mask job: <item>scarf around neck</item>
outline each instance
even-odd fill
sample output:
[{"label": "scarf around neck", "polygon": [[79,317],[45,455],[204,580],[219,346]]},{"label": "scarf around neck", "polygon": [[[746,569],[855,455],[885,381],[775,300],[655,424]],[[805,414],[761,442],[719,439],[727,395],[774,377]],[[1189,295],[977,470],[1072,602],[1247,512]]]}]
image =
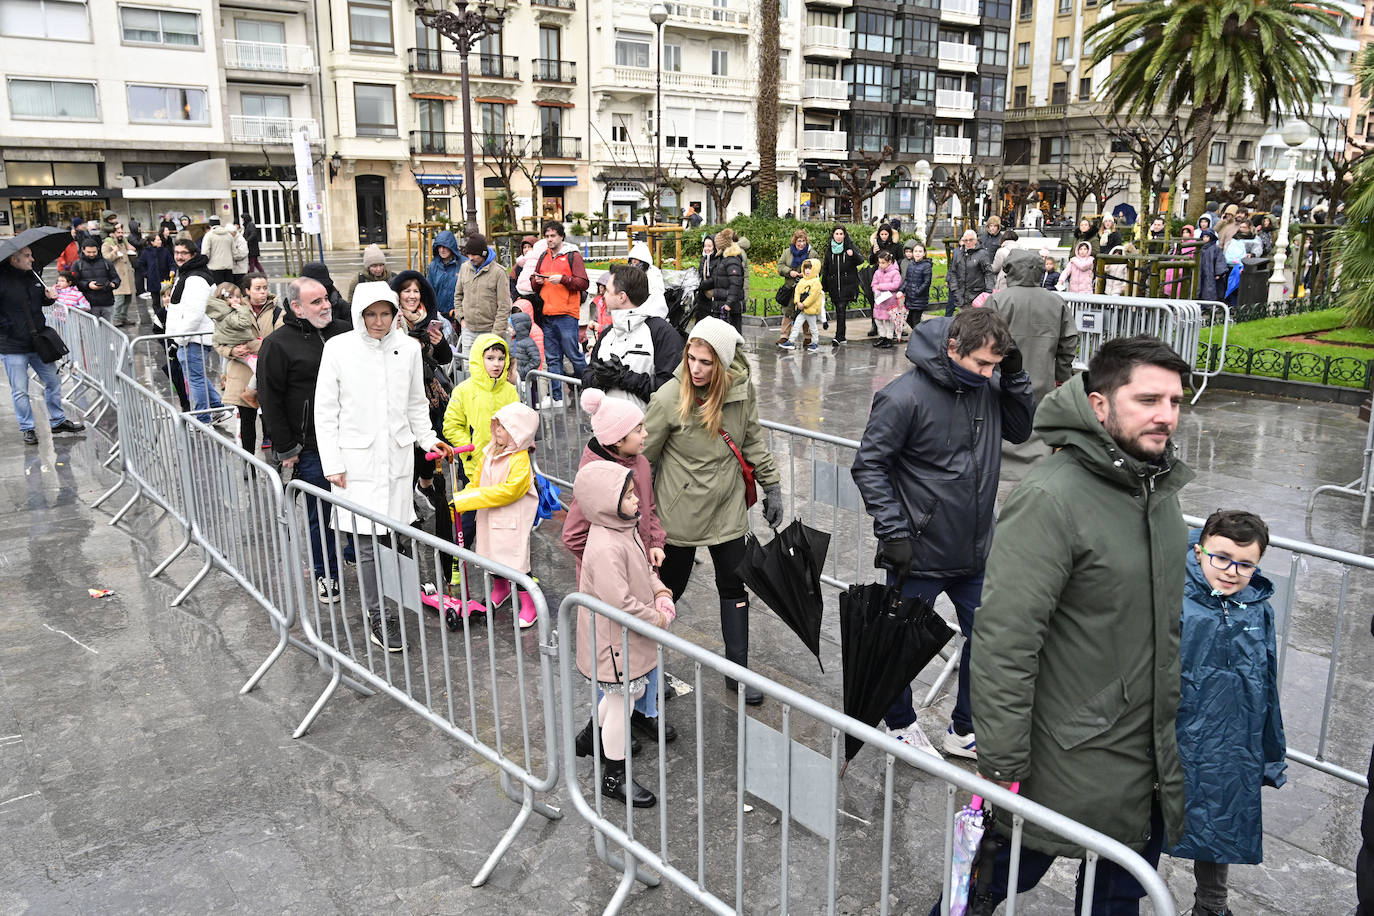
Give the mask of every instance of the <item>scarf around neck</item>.
[{"label": "scarf around neck", "polygon": [[792,269],[800,270],[802,265],[806,259],[807,249],[798,249],[794,246],[790,246],[789,250],[792,256],[791,263]]}]

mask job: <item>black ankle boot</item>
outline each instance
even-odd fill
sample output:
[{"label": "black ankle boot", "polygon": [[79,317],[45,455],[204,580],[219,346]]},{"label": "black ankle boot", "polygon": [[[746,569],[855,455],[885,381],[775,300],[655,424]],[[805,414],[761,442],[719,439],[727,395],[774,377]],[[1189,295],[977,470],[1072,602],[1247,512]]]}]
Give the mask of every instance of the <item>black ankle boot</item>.
[{"label": "black ankle boot", "polygon": [[[575,738],[575,749],[577,757],[586,757],[591,755],[593,748],[592,722],[591,719],[583,729]],[[640,753],[642,746],[638,738],[631,736],[631,753],[636,756]],[[608,761],[603,743],[601,751],[601,759],[604,764]]]},{"label": "black ankle boot", "polygon": [[647,808],[656,806],[656,796],[635,781],[626,779],[626,769],[624,760],[607,760],[603,768],[602,791],[604,796],[618,800],[625,804],[627,788],[632,805],[637,808]]},{"label": "black ankle boot", "polygon": [[[634,709],[631,716],[631,726],[632,734],[644,736],[648,740],[658,742],[659,717],[650,717]],[[672,743],[677,738],[677,732],[674,726],[664,722],[664,743]]]},{"label": "black ankle boot", "polygon": [[[743,667],[747,667],[748,649],[748,598],[731,599],[721,598],[720,603],[722,633],[725,644],[725,658]],[[755,688],[745,685],[745,701],[747,705],[755,706],[763,703],[763,694]],[[738,690],[738,684],[734,679],[726,677],[726,689],[731,692]]]}]

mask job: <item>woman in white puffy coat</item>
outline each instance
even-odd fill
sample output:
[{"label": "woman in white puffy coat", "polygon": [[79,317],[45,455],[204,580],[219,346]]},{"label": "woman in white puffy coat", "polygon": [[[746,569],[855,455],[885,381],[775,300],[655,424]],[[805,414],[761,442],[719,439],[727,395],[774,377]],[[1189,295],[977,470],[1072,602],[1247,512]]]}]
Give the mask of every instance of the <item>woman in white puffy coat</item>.
[{"label": "woman in white puffy coat", "polygon": [[[414,446],[442,452],[450,461],[454,452],[432,429],[424,387],[420,344],[396,326],[399,298],[386,282],[358,283],[352,302],[353,331],[331,338],[324,347],[316,386],[314,412],[317,442],[323,471],[338,496],[406,525],[415,519],[412,493]],[[362,592],[374,643],[394,652],[402,650],[400,627],[393,615],[383,625],[375,571],[375,545],[371,521],[336,507],[331,524],[337,530],[354,534]]]}]

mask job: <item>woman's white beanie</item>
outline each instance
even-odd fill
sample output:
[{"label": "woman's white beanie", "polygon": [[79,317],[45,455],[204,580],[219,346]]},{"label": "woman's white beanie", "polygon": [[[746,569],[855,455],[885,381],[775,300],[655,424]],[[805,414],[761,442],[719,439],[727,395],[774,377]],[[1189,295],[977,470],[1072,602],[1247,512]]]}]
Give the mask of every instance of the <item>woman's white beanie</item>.
[{"label": "woman's white beanie", "polygon": [[723,366],[727,369],[733,361],[738,344],[744,340],[731,324],[714,317],[707,317],[700,320],[690,332],[688,341],[698,339],[704,341],[714,350]]}]

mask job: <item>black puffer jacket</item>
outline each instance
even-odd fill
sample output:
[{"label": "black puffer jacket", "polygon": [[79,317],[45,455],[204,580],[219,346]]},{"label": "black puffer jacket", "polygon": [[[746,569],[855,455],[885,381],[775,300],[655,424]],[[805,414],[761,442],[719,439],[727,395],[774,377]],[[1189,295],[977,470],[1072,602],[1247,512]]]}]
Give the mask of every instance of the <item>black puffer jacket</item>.
[{"label": "black puffer jacket", "polygon": [[7,260],[0,263],[0,354],[22,354],[35,352],[30,324],[23,311],[27,309],[34,328],[42,328],[46,322],[43,310],[46,299],[43,282],[31,271],[23,271],[14,267]]},{"label": "black puffer jacket", "polygon": [[292,458],[304,449],[317,449],[313,413],[315,389],[325,342],[332,337],[352,330],[349,324],[335,320],[320,330],[298,317],[288,306],[281,326],[266,337],[260,346],[257,365],[258,396],[265,435],[272,440],[274,453],[278,459]]},{"label": "black puffer jacket", "polygon": [[957,380],[946,350],[950,317],[921,322],[912,333],[906,356],[915,366],[874,395],[870,417],[850,471],[880,540],[907,537],[914,540],[913,577],[936,578],[972,575],[982,571],[991,544],[994,506],[997,494],[1002,440],[1021,444],[1031,435],[1034,408],[1030,378],[1024,371],[1005,380],[996,372],[986,385],[970,389]]},{"label": "black puffer jacket", "polygon": [[845,230],[842,251],[837,255],[832,252],[833,233],[820,244],[824,253],[821,271],[822,287],[831,300],[832,305],[853,303],[858,297],[860,292],[859,268],[863,263],[863,259]]},{"label": "black puffer jacket", "polygon": [[983,248],[975,248],[970,251],[959,245],[954,251],[950,259],[946,280],[950,305],[955,308],[968,306],[977,296],[985,292],[991,292],[995,278],[991,277],[991,259]]},{"label": "black puffer jacket", "polygon": [[[98,253],[94,258],[88,258],[83,251],[82,255],[71,268],[76,280],[76,286],[82,292],[93,307],[114,306],[115,288],[119,286],[120,280],[114,265]],[[95,281],[101,288],[95,289],[89,285]],[[133,290],[123,290],[122,292],[133,292]]]},{"label": "black puffer jacket", "polygon": [[714,302],[717,308],[727,306],[742,316],[744,308],[748,283],[745,274],[743,250],[737,242],[731,242],[724,252],[719,263],[713,270],[712,276],[714,280]]}]

